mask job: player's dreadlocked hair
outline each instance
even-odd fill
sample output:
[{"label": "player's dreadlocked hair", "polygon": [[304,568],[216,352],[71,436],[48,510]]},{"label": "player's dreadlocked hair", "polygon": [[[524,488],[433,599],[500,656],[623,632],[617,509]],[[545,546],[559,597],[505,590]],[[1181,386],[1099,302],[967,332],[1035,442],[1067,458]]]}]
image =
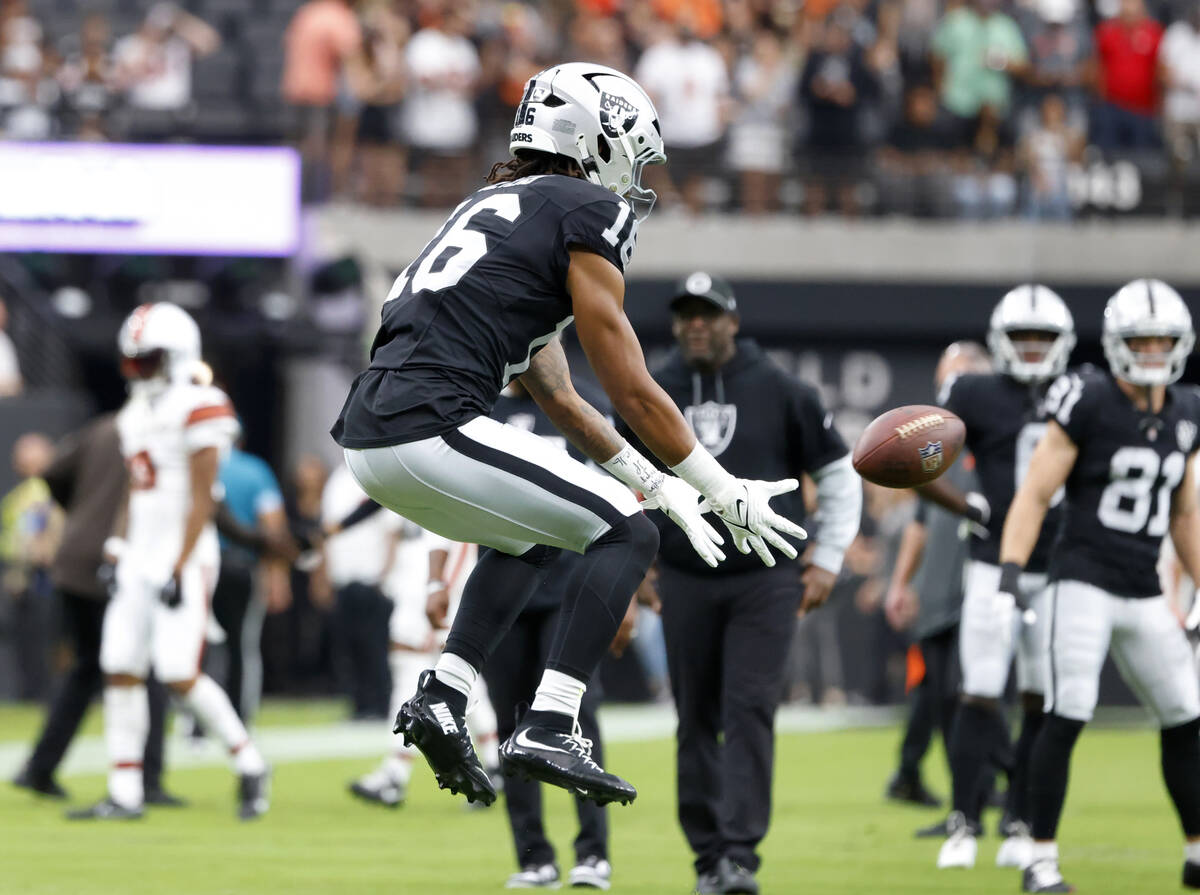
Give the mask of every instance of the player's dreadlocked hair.
[{"label": "player's dreadlocked hair", "polygon": [[554,174],[577,177],[582,177],[582,172],[578,164],[573,160],[561,155],[533,150],[521,150],[519,155],[503,162],[495,163],[485,181],[490,184],[509,182],[528,176]]}]

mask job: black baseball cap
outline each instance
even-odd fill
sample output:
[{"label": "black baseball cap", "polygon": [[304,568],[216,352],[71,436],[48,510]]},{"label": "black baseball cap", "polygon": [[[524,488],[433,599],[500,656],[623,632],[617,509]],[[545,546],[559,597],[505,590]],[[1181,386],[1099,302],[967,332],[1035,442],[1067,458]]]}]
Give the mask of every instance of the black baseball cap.
[{"label": "black baseball cap", "polygon": [[737,302],[732,288],[728,282],[721,277],[702,271],[696,271],[682,278],[676,284],[670,304],[670,309],[675,310],[682,301],[691,298],[697,298],[708,302],[727,313],[735,313],[737,309]]}]

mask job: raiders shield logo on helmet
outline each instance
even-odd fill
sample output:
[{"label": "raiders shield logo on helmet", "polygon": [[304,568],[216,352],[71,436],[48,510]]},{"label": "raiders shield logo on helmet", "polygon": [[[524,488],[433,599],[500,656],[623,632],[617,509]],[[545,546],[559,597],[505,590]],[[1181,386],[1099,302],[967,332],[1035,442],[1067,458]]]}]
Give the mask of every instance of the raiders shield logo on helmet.
[{"label": "raiders shield logo on helmet", "polygon": [[602,91],[600,101],[600,121],[603,132],[610,138],[616,139],[626,133],[636,123],[638,116],[638,110],[624,98]]},{"label": "raiders shield logo on helmet", "polygon": [[693,431],[697,439],[714,457],[720,455],[729,445],[736,428],[737,418],[737,406],[730,404],[720,404],[711,401],[698,405],[686,407],[684,411],[685,418]]}]

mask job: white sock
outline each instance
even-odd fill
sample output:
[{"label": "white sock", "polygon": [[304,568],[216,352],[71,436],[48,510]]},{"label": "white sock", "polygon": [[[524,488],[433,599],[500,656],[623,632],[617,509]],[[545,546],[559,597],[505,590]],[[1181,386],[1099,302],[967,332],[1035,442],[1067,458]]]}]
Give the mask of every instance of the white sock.
[{"label": "white sock", "polygon": [[399,650],[391,650],[388,655],[393,685],[390,701],[390,716],[386,731],[385,759],[380,768],[394,781],[406,785],[411,776],[411,761],[418,751],[415,746],[404,747],[402,738],[392,732],[392,725],[404,702],[411,696],[416,684],[411,677],[412,657]]},{"label": "white sock", "polygon": [[411,753],[416,747],[405,749],[403,747],[392,754],[386,757],[382,763],[379,770],[392,782],[402,787],[407,787],[412,775],[412,765],[413,757]]},{"label": "white sock", "polygon": [[208,730],[212,731],[225,745],[233,755],[235,768],[238,774],[261,774],[266,768],[265,763],[231,704],[227,695],[221,687],[207,675],[201,674],[183,699],[184,704],[191,709]]},{"label": "white sock", "polygon": [[1031,854],[1033,862],[1045,860],[1051,860],[1057,863],[1059,856],[1057,842],[1053,841],[1046,842],[1034,841]]},{"label": "white sock", "polygon": [[475,691],[476,703],[469,711],[467,718],[468,729],[475,742],[480,759],[485,769],[493,769],[499,767],[499,745],[496,714],[488,696],[485,685],[482,679],[476,683]]},{"label": "white sock", "polygon": [[143,803],[143,758],[149,725],[149,710],[147,692],[144,683],[133,686],[107,686],[104,691],[104,721],[105,737],[110,765],[108,780],[109,798],[126,808],[139,808]]},{"label": "white sock", "polygon": [[472,688],[478,676],[479,672],[465,660],[453,653],[443,652],[439,657],[434,669],[437,680],[461,693],[469,699]]},{"label": "white sock", "polygon": [[1190,863],[1196,863],[1200,864],[1200,841],[1194,842],[1185,842],[1184,848],[1185,860]]},{"label": "white sock", "polygon": [[586,684],[566,674],[549,669],[544,671],[531,706],[530,711],[550,711],[569,715],[573,720],[577,718],[583,695],[586,690]]}]

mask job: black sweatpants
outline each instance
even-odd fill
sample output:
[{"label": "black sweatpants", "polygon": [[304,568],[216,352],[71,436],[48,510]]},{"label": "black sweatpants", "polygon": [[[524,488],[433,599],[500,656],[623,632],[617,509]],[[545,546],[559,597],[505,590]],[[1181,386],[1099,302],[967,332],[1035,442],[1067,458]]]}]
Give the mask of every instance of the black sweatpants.
[{"label": "black sweatpants", "polygon": [[[498,723],[498,735],[502,743],[514,732],[518,706],[531,703],[550,650],[552,638],[560,616],[559,607],[525,609],[496,648],[483,672]],[[556,860],[553,847],[544,833],[541,785],[536,781],[527,782],[516,777],[505,779],[504,797],[514,842],[518,866],[552,863]],[[593,855],[608,860],[607,809],[589,800],[575,798],[580,831],[574,841],[576,861]],[[593,741],[593,759],[603,766],[603,749],[596,714],[601,697],[597,675],[593,675],[580,707],[579,721],[583,736]]]},{"label": "black sweatpants", "polygon": [[[223,653],[226,658],[223,673],[216,676],[228,695],[233,706],[242,720],[248,722],[259,702],[259,693],[248,689],[248,682],[255,691],[261,691],[261,644],[262,614],[258,607],[253,607],[256,562],[243,559],[226,551],[222,555],[220,571],[212,600],[213,614],[226,635]],[[247,669],[254,680],[247,681]]]},{"label": "black sweatpants", "polygon": [[[64,631],[73,648],[73,661],[50,705],[43,728],[28,762],[28,769],[35,779],[44,780],[53,776],[76,733],[91,702],[103,689],[103,676],[100,666],[100,648],[105,602],[96,598],[60,590]],[[166,688],[152,677],[148,682],[150,724],[143,762],[144,783],[147,790],[160,789],[163,766],[163,741],[168,697]]]},{"label": "black sweatpants", "polygon": [[658,582],[669,670],[678,716],[677,745],[678,818],[694,854],[697,873],[709,872],[723,855],[753,871],[759,868],[758,844],[766,834],[770,818],[774,747],[774,717],[782,692],[786,660],[794,631],[801,590],[796,565],[785,563],[775,569],[729,574],[697,575],[660,563]]},{"label": "black sweatpants", "polygon": [[360,582],[351,582],[337,590],[335,612],[335,663],[342,688],[351,698],[354,718],[388,718],[391,689],[390,667],[388,663],[389,621],[393,604],[378,587]]},{"label": "black sweatpants", "polygon": [[959,673],[958,668],[958,624],[919,640],[918,644],[925,666],[924,677],[911,693],[909,717],[901,746],[899,774],[902,778],[914,781],[920,779],[920,765],[929,747],[935,730],[940,729],[946,754],[950,754],[949,741],[954,712],[958,702]]}]

